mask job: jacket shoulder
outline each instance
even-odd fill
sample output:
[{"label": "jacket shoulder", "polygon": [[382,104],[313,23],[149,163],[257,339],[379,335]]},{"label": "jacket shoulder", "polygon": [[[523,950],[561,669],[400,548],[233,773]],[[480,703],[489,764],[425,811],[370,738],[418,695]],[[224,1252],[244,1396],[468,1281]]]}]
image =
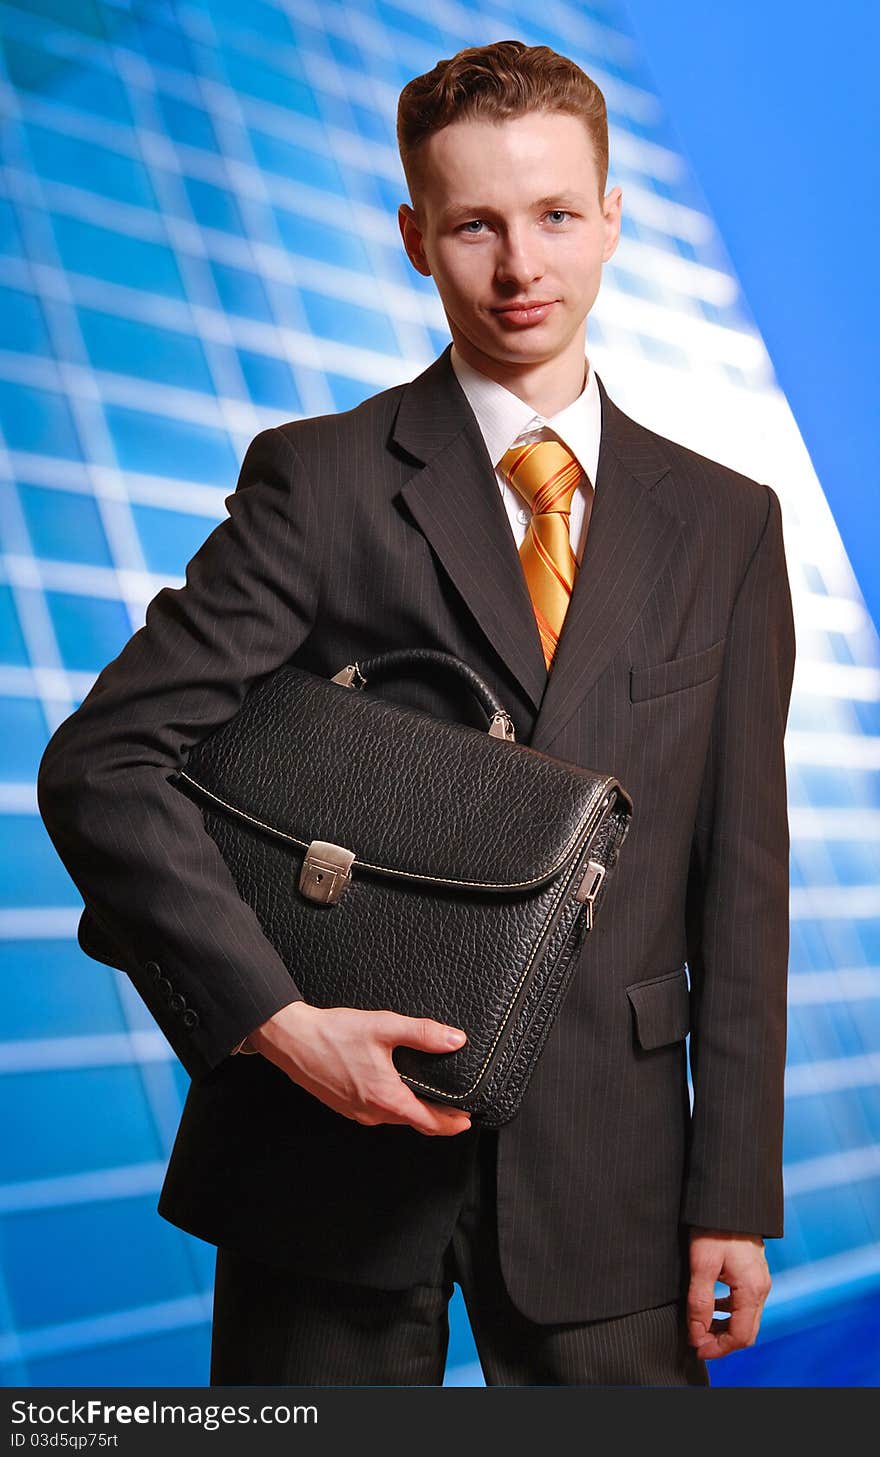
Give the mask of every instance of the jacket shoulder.
[{"label": "jacket shoulder", "polygon": [[643,441],[651,444],[653,453],[669,464],[669,473],[655,486],[667,500],[674,499],[679,509],[688,516],[714,516],[737,522],[755,538],[761,534],[776,494],[770,485],[636,422],[631,422]]},{"label": "jacket shoulder", "polygon": [[397,410],[401,394],[406,387],[406,381],[370,395],[354,406],[338,412],[329,412],[282,422],[277,427],[296,451],[303,455],[326,451],[344,437],[348,448],[365,448],[369,442],[376,446],[386,440]]}]

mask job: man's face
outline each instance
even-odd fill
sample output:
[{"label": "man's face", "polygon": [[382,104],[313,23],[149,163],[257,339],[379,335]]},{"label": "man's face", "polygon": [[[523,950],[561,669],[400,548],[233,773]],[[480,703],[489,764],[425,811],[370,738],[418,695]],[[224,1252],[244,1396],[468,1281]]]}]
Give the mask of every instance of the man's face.
[{"label": "man's face", "polygon": [[[456,345],[477,368],[487,359],[512,369],[557,357],[569,347],[583,351],[583,324],[598,294],[602,264],[612,256],[619,238],[621,190],[616,188],[601,201],[592,144],[582,120],[569,114],[540,111],[498,122],[471,120],[452,123],[428,138],[421,155],[421,184],[416,211],[402,203],[398,220],[407,252],[418,272],[433,275]],[[540,301],[545,306],[529,313],[511,305]]]}]

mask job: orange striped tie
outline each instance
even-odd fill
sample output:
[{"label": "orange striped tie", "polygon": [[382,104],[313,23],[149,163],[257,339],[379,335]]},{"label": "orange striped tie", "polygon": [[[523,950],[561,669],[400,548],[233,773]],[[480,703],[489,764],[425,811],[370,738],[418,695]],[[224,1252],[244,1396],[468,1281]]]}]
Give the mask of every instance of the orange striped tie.
[{"label": "orange striped tie", "polygon": [[570,543],[570,511],[572,498],[582,474],[582,467],[568,449],[555,438],[511,446],[500,460],[499,467],[531,508],[532,516],[519,552],[535,613],[547,670],[551,669],[578,568],[577,560]]}]

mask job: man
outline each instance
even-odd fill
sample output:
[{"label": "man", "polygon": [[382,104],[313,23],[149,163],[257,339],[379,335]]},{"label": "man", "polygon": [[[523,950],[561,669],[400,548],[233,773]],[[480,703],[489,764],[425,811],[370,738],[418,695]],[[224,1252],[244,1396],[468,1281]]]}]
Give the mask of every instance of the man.
[{"label": "man", "polygon": [[[212,1382],[439,1384],[443,1376],[452,1280],[460,1280],[488,1384],[708,1384],[706,1361],[754,1341],[769,1283],[763,1240],[783,1233],[780,1160],[788,929],[788,836],[783,741],[796,650],[778,499],[773,490],[639,426],[614,405],[585,354],[585,322],[620,233],[621,189],[607,193],[607,122],[602,94],[575,64],[545,48],[508,41],[463,51],[403,89],[397,126],[412,204],[400,206],[400,230],[412,265],[437,283],[454,344],[411,382],[378,393],[353,410],[262,430],[250,444],[224,520],[189,563],[186,586],[157,593],[139,630],[48,744],[39,773],[39,803],[47,828],[86,902],[79,933],[84,950],[127,971],[192,1078],[158,1208],[163,1217],[217,1245]],[[419,1100],[398,1078],[390,1055],[397,1042],[443,1052],[459,1030],[395,1014],[309,1006],[241,898],[194,805],[167,782],[192,745],[234,714],[253,681],[289,659],[327,676],[370,652],[419,645],[455,652],[486,678],[512,713],[518,741],[620,777],[636,808],[616,876],[517,1118],[494,1133],[471,1126],[466,1114]],[[477,711],[448,685],[398,682],[387,695],[460,721]],[[690,1114],[685,1037],[689,1029],[694,1098]],[[716,1277],[731,1295],[714,1301]]]}]

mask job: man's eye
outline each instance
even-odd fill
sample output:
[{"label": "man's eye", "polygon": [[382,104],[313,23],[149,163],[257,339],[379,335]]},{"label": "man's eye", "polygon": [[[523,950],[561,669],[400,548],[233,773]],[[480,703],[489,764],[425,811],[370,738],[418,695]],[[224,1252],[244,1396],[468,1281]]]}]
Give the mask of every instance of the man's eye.
[{"label": "man's eye", "polygon": [[[460,225],[460,230],[470,232],[471,235],[478,235],[476,230],[481,229],[485,226],[484,221],[480,219],[471,219]],[[553,209],[546,216],[557,219],[561,222],[571,215],[566,209]]]}]

